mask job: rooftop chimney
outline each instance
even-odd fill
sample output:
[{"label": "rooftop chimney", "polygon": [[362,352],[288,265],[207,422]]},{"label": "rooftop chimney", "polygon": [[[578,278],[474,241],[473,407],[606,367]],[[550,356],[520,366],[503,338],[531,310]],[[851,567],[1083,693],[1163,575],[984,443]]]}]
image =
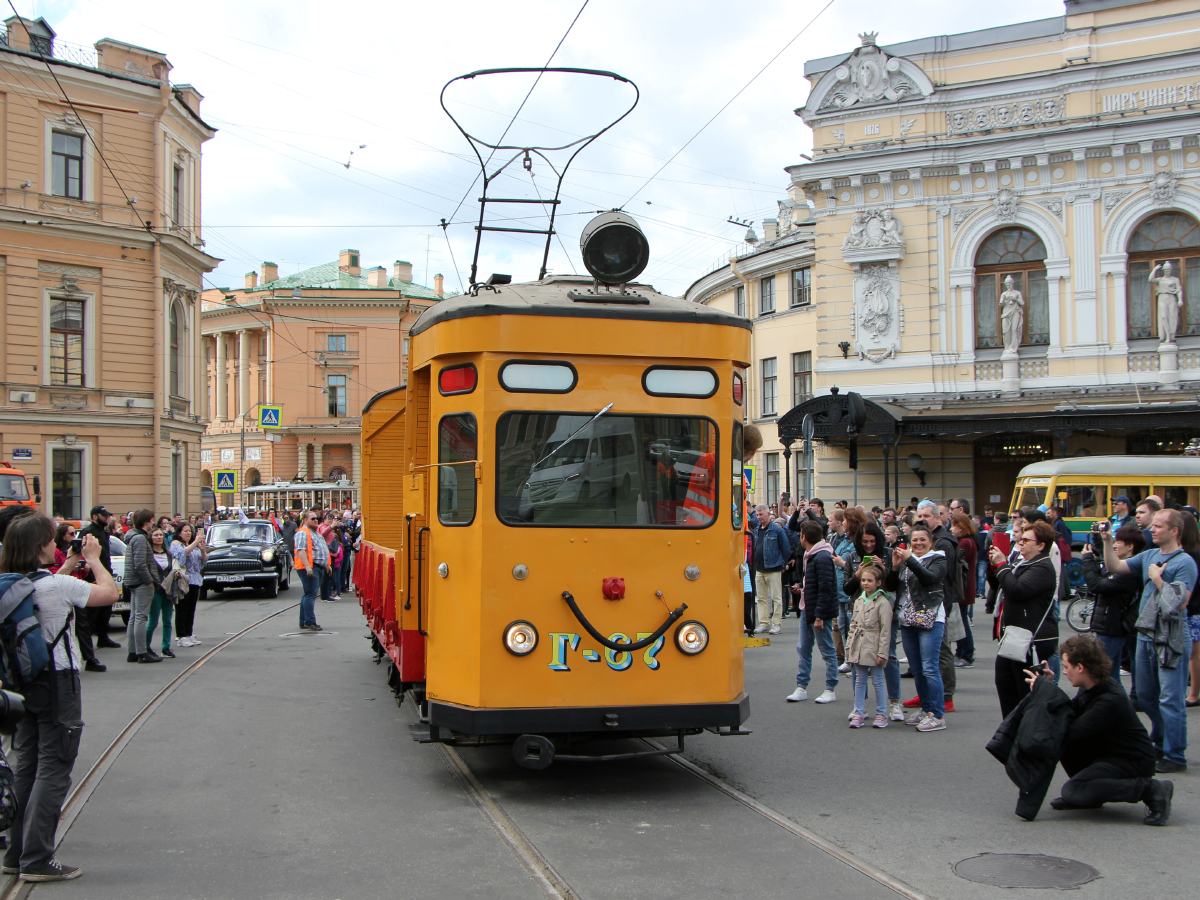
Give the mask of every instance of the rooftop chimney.
[{"label": "rooftop chimney", "polygon": [[388,277],[385,267],[378,266],[369,270],[367,274],[367,282],[369,288],[388,288]]},{"label": "rooftop chimney", "polygon": [[435,292],[438,298],[444,298],[443,283],[443,275],[439,273],[434,276],[434,286]]},{"label": "rooftop chimney", "polygon": [[763,219],[763,226],[764,240],[771,241],[778,238],[779,224],[777,219]]},{"label": "rooftop chimney", "polygon": [[394,261],[394,278],[398,281],[411,283],[413,279],[412,267],[411,263],[401,260]]},{"label": "rooftop chimney", "polygon": [[361,275],[361,269],[359,259],[359,251],[355,249],[347,249],[340,252],[339,259],[339,268],[341,272],[352,275],[357,276]]},{"label": "rooftop chimney", "polygon": [[245,289],[248,291],[255,290],[257,286],[258,276],[256,272],[252,271],[245,274]]},{"label": "rooftop chimney", "polygon": [[261,280],[264,285],[268,283],[276,281],[279,277],[278,272],[278,267],[276,263],[268,261],[264,261],[261,266]]}]

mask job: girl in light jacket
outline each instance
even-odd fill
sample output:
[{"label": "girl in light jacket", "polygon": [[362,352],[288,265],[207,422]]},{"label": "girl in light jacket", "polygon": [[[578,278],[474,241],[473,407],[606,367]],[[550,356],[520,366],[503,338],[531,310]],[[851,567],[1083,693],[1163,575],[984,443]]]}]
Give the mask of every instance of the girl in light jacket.
[{"label": "girl in light jacket", "polygon": [[854,712],[850,720],[850,728],[861,728],[865,723],[864,713],[868,678],[872,680],[876,701],[876,713],[873,723],[874,728],[885,728],[888,724],[887,694],[884,685],[884,668],[887,664],[891,641],[892,599],[882,588],[885,575],[885,567],[874,561],[861,566],[855,576],[861,590],[855,601],[846,648],[846,659],[855,666]]}]

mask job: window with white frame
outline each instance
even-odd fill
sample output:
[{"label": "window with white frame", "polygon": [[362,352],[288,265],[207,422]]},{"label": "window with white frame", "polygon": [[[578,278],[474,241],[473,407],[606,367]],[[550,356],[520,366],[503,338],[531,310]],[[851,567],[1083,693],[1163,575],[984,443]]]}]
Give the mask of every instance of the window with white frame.
[{"label": "window with white frame", "polygon": [[332,417],[347,415],[347,377],[343,375],[328,375],[327,380],[328,402],[328,415]]},{"label": "window with white frame", "polygon": [[737,285],[734,290],[734,312],[736,316],[746,317],[745,288],[741,285]]},{"label": "window with white frame", "polygon": [[177,303],[171,303],[169,315],[169,384],[170,394],[178,397],[183,395],[183,355],[184,337],[183,317]]},{"label": "window with white frame", "polygon": [[764,453],[765,476],[764,480],[765,496],[767,504],[778,501],[780,494],[780,486],[779,453]]},{"label": "window with white frame", "polygon": [[85,301],[80,299],[52,298],[50,309],[50,381],[51,385],[76,386],[81,387],[86,386],[85,367]]},{"label": "window with white frame", "polygon": [[794,308],[811,305],[811,269],[807,267],[792,270],[791,279],[790,307]]},{"label": "window with white frame", "polygon": [[175,165],[172,169],[172,221],[177,226],[182,226],[183,208],[184,204],[185,178],[183,166]]},{"label": "window with white frame", "polygon": [[326,339],[327,345],[326,350],[336,352],[345,351],[347,348],[347,335],[343,334],[327,334]]},{"label": "window with white frame", "polygon": [[90,490],[90,472],[91,444],[79,442],[69,444],[64,441],[53,441],[46,444],[47,456],[50,463],[49,482],[49,510],[51,515],[80,521],[91,505]]},{"label": "window with white frame", "polygon": [[83,199],[84,159],[84,136],[58,131],[53,131],[51,150],[51,186],[53,195]]},{"label": "window with white frame", "polygon": [[773,276],[771,276],[760,280],[760,294],[759,315],[765,315],[770,314],[775,312],[775,281]]},{"label": "window with white frame", "polygon": [[792,405],[794,406],[812,397],[812,356],[811,351],[792,353]]},{"label": "window with white frame", "polygon": [[762,359],[761,367],[762,379],[762,417],[768,417],[777,415],[777,358]]}]

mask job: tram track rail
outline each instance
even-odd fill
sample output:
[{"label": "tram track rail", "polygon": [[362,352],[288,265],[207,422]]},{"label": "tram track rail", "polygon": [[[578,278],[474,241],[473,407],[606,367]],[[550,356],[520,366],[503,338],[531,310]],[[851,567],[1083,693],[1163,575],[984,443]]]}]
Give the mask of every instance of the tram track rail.
[{"label": "tram track rail", "polygon": [[[571,886],[482,783],[451,744],[437,743],[437,748],[447,766],[487,821],[498,833],[545,896],[557,900],[583,900]],[[652,739],[639,739],[642,743],[662,753],[665,759],[702,782],[840,862],[907,900],[929,900],[928,896],[779,812],[706,770]],[[408,697],[408,706],[419,719],[421,713]]]},{"label": "tram track rail", "polygon": [[[224,649],[268,621],[299,606],[298,602],[270,613],[215,645],[190,664],[163,687],[141,708],[102,753],[67,797],[61,812],[55,840],[56,851],[62,844],[69,830],[104,777],[121,753],[160,706],[193,674]],[[6,876],[0,894],[0,900],[24,900],[38,883],[20,882],[18,875]]]}]

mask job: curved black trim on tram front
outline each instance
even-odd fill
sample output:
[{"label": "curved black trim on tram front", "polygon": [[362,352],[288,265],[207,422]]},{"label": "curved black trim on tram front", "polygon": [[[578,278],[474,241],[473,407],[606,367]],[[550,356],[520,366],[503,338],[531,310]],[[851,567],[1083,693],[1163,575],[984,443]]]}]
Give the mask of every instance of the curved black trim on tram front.
[{"label": "curved black trim on tram front", "polygon": [[384,390],[379,392],[372,397],[362,409],[362,414],[365,415],[378,400],[397,391],[401,391],[406,389],[406,384],[389,389]]},{"label": "curved black trim on tram front", "polygon": [[696,304],[700,309],[696,310],[661,307],[648,309],[644,307],[598,308],[591,304],[570,307],[549,305],[525,307],[489,302],[479,302],[451,306],[440,303],[428,308],[411,328],[409,334],[414,337],[441,321],[486,316],[537,316],[670,322],[694,324],[708,324],[737,327],[752,330],[754,325],[750,319],[728,315],[714,316],[709,309]]},{"label": "curved black trim on tram front", "polygon": [[688,607],[686,603],[682,604],[676,609],[670,613],[665,622],[649,637],[633,643],[613,642],[604,637],[587,619],[578,606],[570,591],[563,591],[562,596],[581,625],[594,639],[609,650],[618,651],[634,652],[648,646],[656,641],[681,617]]}]

